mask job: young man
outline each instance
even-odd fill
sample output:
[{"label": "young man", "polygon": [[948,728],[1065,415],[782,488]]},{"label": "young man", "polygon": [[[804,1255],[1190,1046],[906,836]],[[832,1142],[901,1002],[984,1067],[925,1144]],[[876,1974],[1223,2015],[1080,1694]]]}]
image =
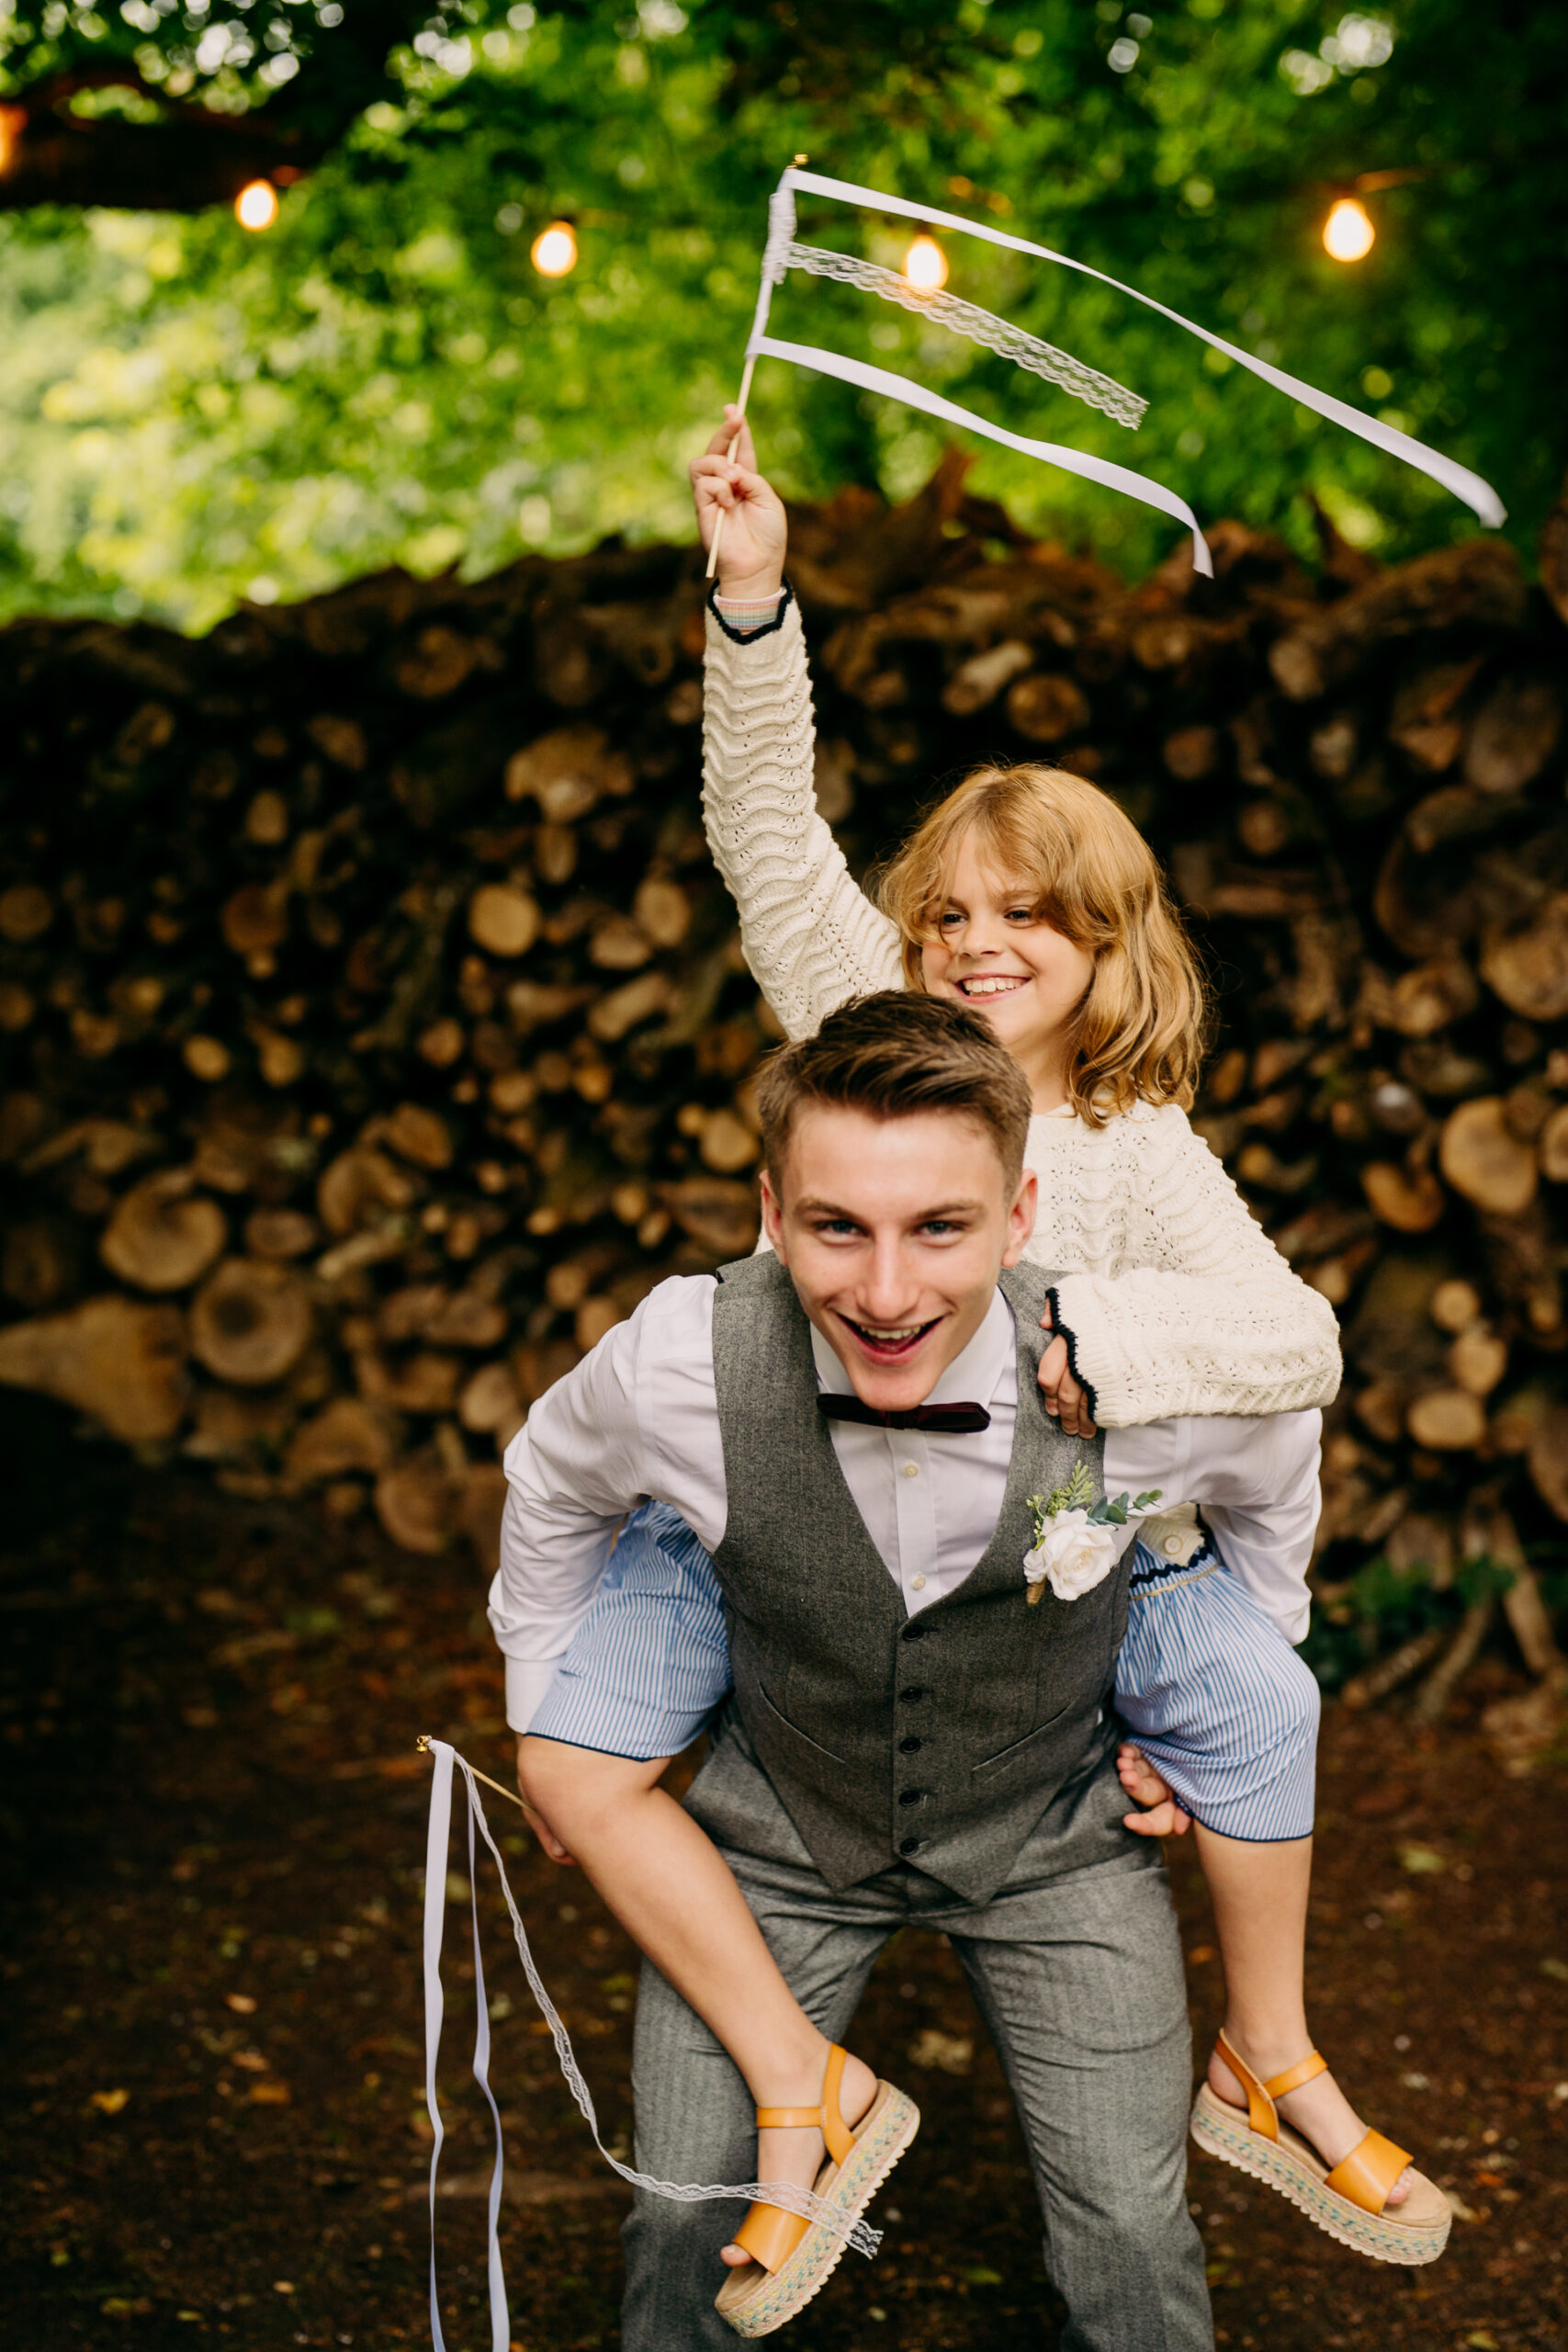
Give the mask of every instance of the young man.
[{"label": "young man", "polygon": [[[683,1814],[597,1736],[520,1737],[520,1778],[554,1851],[576,1853],[651,1958],[639,1996],[635,2076],[640,2168],[664,2179],[752,2177],[750,2101],[816,2099],[825,2035],[842,2034],[881,1943],[905,1924],[948,1933],[999,2047],[1032,2148],[1052,2278],[1068,2304],[1074,2352],[1200,2352],[1213,2342],[1199,2243],[1183,2201],[1190,2059],[1179,1946],[1158,1849],[1127,1835],[1106,1705],[1126,1614],[1127,1556],[1030,1600],[1023,1561],[1037,1539],[1033,1502],[1083,1470],[1095,1489],[1201,1502],[1240,1574],[1299,1583],[1314,1522],[1317,1415],[1168,1423],[1085,1441],[1066,1438],[1045,1411],[1035,1377],[1047,1273],[1018,1264],[1033,1223],[1034,1179],[1021,1170],[1030,1098],[1015,1065],[976,1015],[914,993],[887,993],[843,1008],[765,1071],[763,1213],[774,1256],[664,1285],[538,1404],[507,1455],[512,1488],[491,1613],[507,1664],[509,1721],[526,1735],[597,1586],[620,1519],[644,1497],[678,1511],[707,1551],[722,1598],[734,1691]],[[701,2207],[641,2197],[627,2229],[626,2352],[675,2352],[729,2340],[713,2307],[715,2225]],[[844,2121],[871,2108],[873,2077],[845,2072]],[[811,2181],[818,2156],[800,2173],[765,2146],[760,2176]],[[811,2023],[791,2030],[792,1994]]]}]

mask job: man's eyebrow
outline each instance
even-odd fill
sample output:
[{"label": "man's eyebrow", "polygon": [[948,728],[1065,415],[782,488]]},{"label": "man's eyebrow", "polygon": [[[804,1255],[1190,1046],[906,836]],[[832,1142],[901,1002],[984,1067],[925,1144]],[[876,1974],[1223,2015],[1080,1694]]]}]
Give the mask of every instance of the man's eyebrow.
[{"label": "man's eyebrow", "polygon": [[[985,1204],[977,1200],[961,1200],[945,1204],[923,1207],[908,1221],[914,1225],[982,1213]],[[827,1200],[807,1196],[796,1202],[796,1215],[824,1215],[858,1224],[868,1221],[860,1213]]]}]

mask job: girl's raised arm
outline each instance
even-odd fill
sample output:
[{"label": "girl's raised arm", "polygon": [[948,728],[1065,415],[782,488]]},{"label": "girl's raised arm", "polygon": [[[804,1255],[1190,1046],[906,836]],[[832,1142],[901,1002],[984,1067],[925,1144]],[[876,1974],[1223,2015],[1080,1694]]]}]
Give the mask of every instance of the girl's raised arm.
[{"label": "girl's raised arm", "polygon": [[[783,504],[756,468],[749,431],[730,420],[691,469],[700,528],[707,545],[720,507],[727,513],[716,598],[708,615],[705,699],[704,820],[716,864],[737,902],[747,964],[788,1036],[810,1035],[829,1012],[852,996],[903,984],[897,930],[862,893],[817,805],[814,786],[815,735],[810,683],[798,611],[783,581],[787,529]],[[724,605],[744,608],[730,620]]]}]

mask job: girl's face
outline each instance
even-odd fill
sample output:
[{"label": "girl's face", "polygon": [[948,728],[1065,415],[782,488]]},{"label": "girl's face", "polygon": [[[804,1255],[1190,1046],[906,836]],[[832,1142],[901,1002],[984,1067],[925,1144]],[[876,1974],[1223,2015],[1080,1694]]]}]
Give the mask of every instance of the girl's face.
[{"label": "girl's face", "polygon": [[980,862],[972,831],[961,838],[952,869],[937,941],[923,945],[920,963],[927,993],[956,999],[982,1014],[1023,1068],[1035,1091],[1037,1109],[1050,1109],[1065,1098],[1062,1081],[1066,1031],[1094,974],[1094,958],[1035,915],[1032,891],[1010,885]]}]

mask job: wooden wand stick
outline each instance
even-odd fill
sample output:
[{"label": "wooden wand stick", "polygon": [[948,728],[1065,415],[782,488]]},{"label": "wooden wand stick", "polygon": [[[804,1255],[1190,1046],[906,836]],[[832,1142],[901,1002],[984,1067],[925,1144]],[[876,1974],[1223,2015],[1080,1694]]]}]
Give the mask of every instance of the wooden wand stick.
[{"label": "wooden wand stick", "polygon": [[[753,356],[746,358],[738,403],[739,413],[729,444],[732,450],[743,428],[755,363]],[[709,550],[705,577],[711,581],[716,577],[726,517],[728,510],[721,506],[716,511],[714,533]]]},{"label": "wooden wand stick", "polygon": [[[527,1815],[531,1810],[518,1793],[502,1786],[470,1764],[466,1767],[472,1776],[516,1805]],[[427,1753],[431,1752],[429,1735],[420,1735],[416,1740],[416,1751]]]},{"label": "wooden wand stick", "polygon": [[[738,402],[739,413],[730,440],[731,450],[743,429],[755,364],[755,356],[749,355],[745,363]],[[720,506],[716,513],[714,531],[705,577],[711,582],[716,576],[728,510]],[[804,166],[809,160],[807,153],[799,153],[791,159],[795,167]]]}]

